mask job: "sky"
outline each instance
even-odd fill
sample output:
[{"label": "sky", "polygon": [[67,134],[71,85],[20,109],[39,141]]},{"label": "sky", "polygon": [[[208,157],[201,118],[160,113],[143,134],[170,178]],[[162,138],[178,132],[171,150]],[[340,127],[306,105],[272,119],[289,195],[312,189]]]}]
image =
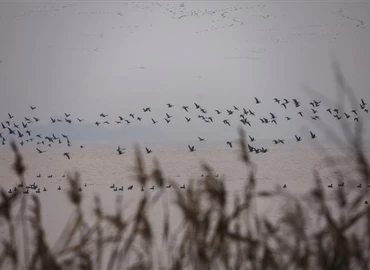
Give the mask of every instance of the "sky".
[{"label": "sky", "polygon": [[[194,1],[190,2],[170,1],[153,2],[93,1],[36,1],[8,2],[0,1],[0,120],[5,121],[9,112],[20,121],[26,116],[36,116],[40,118],[39,130],[52,130],[51,117],[61,117],[66,112],[83,119],[86,126],[67,125],[68,132],[79,134],[82,139],[90,137],[103,138],[105,133],[93,134],[91,125],[96,121],[102,121],[98,114],[106,113],[111,126],[98,127],[120,135],[130,128],[129,137],[175,139],[185,140],[199,136],[221,140],[237,136],[238,112],[233,115],[232,128],[223,124],[221,120],[230,119],[224,111],[234,106],[249,108],[261,117],[269,117],[269,112],[275,113],[281,120],[278,125],[262,125],[256,120],[251,132],[256,136],[264,139],[280,137],[284,138],[319,128],[309,117],[311,99],[321,97],[309,95],[305,90],[308,86],[331,100],[335,100],[337,91],[332,65],[332,55],[337,60],[347,81],[358,97],[370,102],[370,2],[256,1]],[[301,120],[291,102],[287,111],[273,101],[274,97],[300,100],[307,118]],[[195,110],[193,102],[200,104],[218,123],[206,124],[196,118],[200,113]],[[135,121],[135,125],[114,125],[119,115],[129,119],[130,113],[143,117],[142,123]],[[322,119],[335,129],[340,127],[339,123],[325,112],[324,100],[319,112]],[[164,118],[166,112],[173,116],[171,123],[166,125]],[[143,112],[143,107],[151,107],[151,115]],[[189,114],[180,108],[184,105],[190,106]],[[364,122],[368,126],[370,115],[364,115]],[[256,105],[253,97],[258,97],[263,103]],[[187,124],[183,116],[191,116],[192,121]],[[223,114],[217,117],[215,109],[223,110]],[[291,122],[284,121],[285,116],[292,116]],[[173,108],[167,110],[166,103],[174,104]],[[159,120],[159,124],[153,125],[151,118]],[[36,110],[31,112],[29,105],[37,106]]]}]

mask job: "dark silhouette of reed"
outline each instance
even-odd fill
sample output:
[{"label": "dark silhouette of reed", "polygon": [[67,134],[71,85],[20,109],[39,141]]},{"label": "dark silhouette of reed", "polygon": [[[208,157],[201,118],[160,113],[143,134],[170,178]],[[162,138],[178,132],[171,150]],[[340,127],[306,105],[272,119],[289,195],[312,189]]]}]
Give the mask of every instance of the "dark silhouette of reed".
[{"label": "dark silhouette of reed", "polygon": [[[348,142],[347,154],[355,157],[359,178],[346,180],[337,160],[327,155],[328,165],[337,171],[335,189],[326,189],[318,171],[313,172],[313,188],[304,196],[299,197],[278,186],[271,190],[256,191],[257,180],[256,169],[248,152],[246,135],[243,129],[239,129],[240,156],[246,168],[246,180],[241,194],[228,194],[223,177],[214,178],[211,165],[203,164],[204,173],[209,176],[192,181],[182,191],[177,183],[166,179],[158,161],[154,159],[154,169],[150,173],[146,170],[140,149],[136,146],[137,185],[147,187],[154,182],[159,191],[154,193],[144,190],[132,216],[124,216],[119,195],[115,214],[105,213],[102,208],[101,199],[96,195],[94,210],[95,222],[88,223],[81,207],[83,193],[79,192],[80,174],[68,175],[69,187],[67,195],[74,208],[72,216],[53,249],[46,241],[41,214],[41,204],[36,194],[26,195],[21,192],[8,193],[0,188],[0,226],[7,226],[8,233],[1,238],[0,267],[9,267],[13,269],[174,269],[305,269],[370,269],[370,207],[364,203],[369,194],[370,167],[362,147],[362,125],[360,120],[352,134],[349,126],[342,126]],[[276,221],[256,212],[256,202],[260,197],[268,200],[283,199],[287,206]],[[163,237],[159,240],[153,233],[153,224],[145,213],[162,201],[163,210]],[[183,219],[180,227],[172,229],[170,219],[170,203],[166,195],[166,185],[171,185],[177,195],[174,205],[181,214]],[[347,95],[352,103],[357,102],[351,89],[345,83],[339,70],[335,65],[335,72],[339,87],[339,103],[344,100],[343,95]],[[26,184],[24,173],[26,169],[16,144],[11,143],[15,155],[14,170],[22,183]],[[341,183],[351,181],[366,187],[359,189]],[[15,234],[20,216],[23,235]],[[342,143],[329,129],[327,135]],[[327,192],[334,192],[334,200]],[[22,237],[21,246],[18,237]]]}]

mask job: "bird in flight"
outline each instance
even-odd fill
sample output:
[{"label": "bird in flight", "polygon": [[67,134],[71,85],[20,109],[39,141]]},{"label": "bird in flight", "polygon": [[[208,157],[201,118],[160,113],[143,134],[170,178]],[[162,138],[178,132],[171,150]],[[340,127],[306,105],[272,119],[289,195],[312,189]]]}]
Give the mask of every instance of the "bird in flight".
[{"label": "bird in flight", "polygon": [[234,147],[232,145],[232,142],[231,141],[227,141],[227,143],[230,147],[230,148]]},{"label": "bird in flight", "polygon": [[199,141],[204,141],[206,139],[204,138],[198,137]]},{"label": "bird in flight", "polygon": [[35,149],[37,150],[39,154],[41,154],[47,151],[43,151],[37,148]]},{"label": "bird in flight", "polygon": [[255,96],[254,98],[256,102],[256,104],[257,104],[261,103],[260,99],[259,101]]},{"label": "bird in flight", "polygon": [[188,145],[188,147],[190,151],[190,152],[194,152],[196,150],[195,147],[196,146],[192,146]]},{"label": "bird in flight", "polygon": [[31,110],[35,110],[36,108],[36,106],[30,106]]},{"label": "bird in flight", "polygon": [[311,139],[312,139],[316,138],[316,134],[315,134],[311,131],[310,130]]},{"label": "bird in flight", "polygon": [[67,152],[66,152],[62,155],[65,156],[69,159],[70,159],[70,154]]},{"label": "bird in flight", "polygon": [[145,149],[146,149],[147,154],[149,154],[153,151],[151,150],[146,147]]}]

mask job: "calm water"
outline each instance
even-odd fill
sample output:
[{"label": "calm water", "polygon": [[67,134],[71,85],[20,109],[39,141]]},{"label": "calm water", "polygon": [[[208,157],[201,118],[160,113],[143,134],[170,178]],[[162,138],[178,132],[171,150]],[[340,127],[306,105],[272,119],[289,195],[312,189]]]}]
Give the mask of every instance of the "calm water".
[{"label": "calm water", "polygon": [[[84,206],[88,213],[92,213],[92,201],[94,194],[100,194],[105,211],[114,212],[115,195],[121,194],[127,207],[134,204],[141,194],[139,185],[135,183],[134,162],[134,152],[132,147],[128,146],[125,155],[119,156],[116,151],[117,145],[101,144],[84,144],[86,148],[80,149],[78,143],[69,148],[56,146],[47,149],[47,153],[37,155],[35,148],[26,146],[20,148],[27,166],[26,178],[28,183],[36,182],[41,188],[46,187],[49,191],[39,194],[42,204],[44,216],[43,221],[46,228],[48,240],[54,243],[68,219],[72,210],[67,200],[64,192],[68,185],[66,178],[62,178],[63,173],[78,170],[81,174],[83,184],[87,183],[87,187],[83,187]],[[257,165],[257,189],[273,189],[275,185],[287,185],[289,191],[296,193],[305,193],[313,184],[313,168],[318,169],[326,186],[331,183],[336,184],[332,177],[335,173],[335,169],[329,169],[324,158],[324,150],[329,154],[341,159],[340,168],[346,173],[347,177],[355,177],[354,159],[347,148],[328,148],[324,149],[312,147],[306,144],[288,143],[284,145],[262,145],[270,150],[265,154],[251,154],[252,161]],[[214,174],[225,176],[227,189],[232,193],[241,191],[245,182],[248,169],[240,160],[239,156],[240,152],[236,143],[232,149],[225,144],[205,142],[194,142],[198,151],[192,153],[188,152],[187,143],[177,143],[156,145],[152,144],[148,147],[154,151],[150,154],[145,154],[145,144],[141,145],[147,171],[152,168],[153,158],[157,157],[166,177],[176,181],[180,184],[187,184],[190,178],[201,179],[202,169],[200,162],[205,161],[214,168]],[[11,166],[14,156],[9,147],[1,147],[0,152],[0,184],[7,189],[14,187],[18,180],[11,170]],[[264,202],[256,206],[267,215],[277,215],[275,202]],[[161,206],[153,210],[153,222],[160,225],[162,221]],[[113,192],[108,186],[114,183],[119,186],[124,186],[125,191]],[[61,154],[67,151],[71,153],[71,161]],[[127,187],[131,184],[135,185],[133,191],[128,191]],[[172,219],[179,223],[179,216],[172,215]],[[370,148],[365,148],[368,158],[370,155]],[[167,193],[174,195],[174,191],[168,188]],[[161,230],[159,225],[156,231],[160,236]],[[62,191],[57,190],[58,185],[62,187]],[[43,177],[35,178],[40,173]],[[52,178],[46,177],[53,174]]]},{"label": "calm water", "polygon": [[[66,185],[66,179],[61,176],[66,172],[80,171],[84,183],[92,185],[108,185],[112,183],[125,186],[132,184],[135,177],[135,159],[133,146],[126,146],[125,155],[118,156],[116,151],[117,145],[103,144],[84,144],[85,148],[80,149],[78,143],[69,148],[54,146],[52,148],[42,147],[48,151],[42,154],[37,154],[34,146],[25,146],[20,148],[27,166],[26,178],[29,183],[35,181],[39,184],[47,186],[53,184]],[[310,186],[312,179],[312,169],[315,168],[321,172],[325,181],[330,175],[324,160],[324,151],[331,155],[338,157],[347,157],[341,164],[343,169],[347,172],[354,171],[353,160],[348,149],[342,148],[318,148],[305,144],[287,143],[283,145],[268,145],[269,152],[265,154],[251,154],[252,161],[257,165],[258,186],[262,188],[272,187],[276,184],[286,184],[295,191],[303,191]],[[240,160],[240,152],[239,147],[235,142],[232,149],[225,144],[202,142],[196,144],[196,152],[189,153],[186,143],[157,144],[148,146],[153,151],[150,155],[145,153],[145,144],[140,145],[147,168],[152,168],[154,158],[158,158],[166,176],[182,184],[187,183],[190,178],[199,178],[203,172],[200,163],[204,160],[214,168],[215,173],[226,177],[230,189],[239,189],[246,177],[246,168]],[[10,171],[14,156],[9,147],[3,146],[0,150],[0,184],[8,189],[17,182],[17,177]],[[71,161],[63,156],[64,152],[71,152]],[[370,148],[365,148],[365,154],[370,154]],[[53,178],[47,178],[47,175],[53,175]],[[43,177],[35,178],[40,173]]]}]

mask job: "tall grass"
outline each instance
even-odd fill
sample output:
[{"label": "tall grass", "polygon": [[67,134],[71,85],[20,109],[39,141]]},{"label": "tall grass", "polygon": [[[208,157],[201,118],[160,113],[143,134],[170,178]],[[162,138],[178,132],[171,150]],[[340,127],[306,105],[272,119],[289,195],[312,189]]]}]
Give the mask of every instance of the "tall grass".
[{"label": "tall grass", "polygon": [[[121,200],[118,196],[115,214],[104,213],[99,196],[94,197],[94,222],[88,223],[82,209],[83,193],[79,192],[80,174],[68,175],[69,187],[67,195],[74,208],[73,215],[53,248],[47,243],[42,221],[40,200],[36,194],[28,195],[18,191],[8,195],[1,187],[0,226],[7,226],[8,233],[1,238],[0,268],[7,266],[13,269],[156,269],[164,268],[173,269],[282,269],[366,269],[370,268],[370,208],[364,202],[369,192],[370,168],[362,147],[362,124],[358,123],[354,133],[348,137],[349,150],[356,158],[358,179],[346,179],[338,166],[335,182],[339,183],[353,181],[363,184],[363,189],[352,188],[348,185],[329,190],[335,194],[334,201],[324,186],[319,172],[313,171],[313,188],[304,196],[298,197],[281,188],[256,192],[257,179],[255,167],[247,150],[246,135],[244,129],[239,128],[240,157],[246,168],[246,178],[242,192],[238,194],[229,194],[225,187],[225,179],[213,177],[211,165],[202,164],[207,177],[192,181],[182,190],[176,182],[166,179],[158,161],[154,162],[154,169],[149,173],[145,167],[140,149],[136,147],[137,184],[146,187],[153,180],[159,190],[153,197],[144,192],[135,207],[134,215],[125,216],[121,204]],[[274,221],[256,211],[256,200],[261,197],[267,200],[283,199],[287,204],[278,220]],[[172,204],[182,215],[181,227],[171,228],[169,203],[165,192],[167,184],[171,184],[176,194],[176,199]],[[162,205],[164,217],[162,224],[163,238],[155,237],[153,223],[145,213],[156,205]],[[26,168],[16,145],[12,142],[12,149],[15,154],[14,171],[21,182],[25,183],[24,174]],[[335,70],[341,91],[354,100],[351,90],[346,86],[339,70]],[[19,225],[23,227],[21,236],[14,233]],[[343,126],[344,133],[350,134],[350,127]],[[335,165],[335,158],[328,157],[330,163]]]}]

